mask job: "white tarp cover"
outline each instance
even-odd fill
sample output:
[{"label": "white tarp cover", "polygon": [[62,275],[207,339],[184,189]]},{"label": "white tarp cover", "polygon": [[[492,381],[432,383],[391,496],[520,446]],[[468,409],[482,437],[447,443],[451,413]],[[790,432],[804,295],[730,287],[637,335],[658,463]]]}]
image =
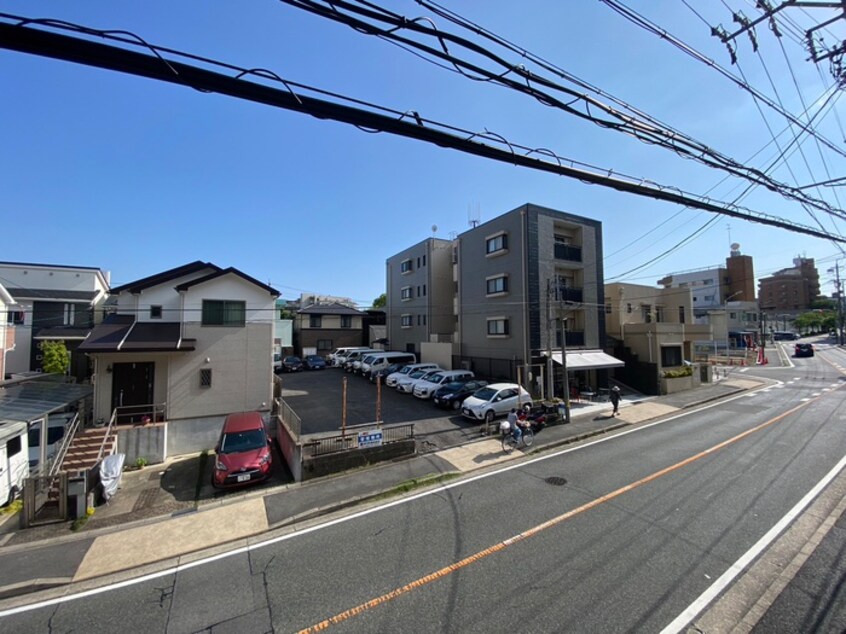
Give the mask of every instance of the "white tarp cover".
[{"label": "white tarp cover", "polygon": [[[625,366],[624,362],[600,350],[579,350],[577,351],[567,351],[566,363],[568,372],[582,370],[602,369]],[[560,364],[562,360],[561,351],[551,353],[554,361]]]},{"label": "white tarp cover", "polygon": [[106,457],[103,459],[100,470],[100,481],[102,485],[102,493],[105,501],[109,501],[117,491],[119,487],[125,459],[125,454],[117,453]]}]

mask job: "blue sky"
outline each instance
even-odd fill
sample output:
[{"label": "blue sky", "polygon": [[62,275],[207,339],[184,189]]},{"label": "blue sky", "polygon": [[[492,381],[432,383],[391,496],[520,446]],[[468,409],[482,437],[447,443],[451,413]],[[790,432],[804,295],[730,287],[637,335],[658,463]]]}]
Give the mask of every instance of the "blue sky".
[{"label": "blue sky", "polygon": [[[528,202],[597,219],[603,222],[606,280],[653,284],[665,274],[723,264],[732,241],[753,257],[758,278],[789,266],[797,254],[816,258],[825,283],[839,251],[830,241],[724,217],[684,247],[648,267],[626,274],[682,241],[713,215],[468,155],[408,139],[364,132],[351,126],[154,81],[0,49],[2,151],[0,155],[0,210],[7,238],[1,260],[94,266],[110,271],[115,286],[197,259],[237,268],[278,288],[286,299],[308,292],[351,297],[364,305],[385,290],[385,258],[434,234],[445,239],[467,230],[470,216],[484,221]],[[727,201],[742,192],[742,182],[673,154],[542,105],[528,97],[446,71],[385,42],[278,2],[226,3],[178,2],[117,3],[93,1],[81,3],[3,1],[1,11],[31,17],[62,19],[94,28],[128,30],[151,42],[243,66],[268,68],[284,78],[471,130],[490,130],[526,147],[548,147],[563,156]],[[442,0],[447,7],[736,160],[761,168],[778,152],[751,97],[714,71],[619,16],[601,1],[477,2]],[[790,36],[778,41],[764,26],[758,28],[759,56],[744,39],[738,42],[738,62],[749,83],[796,115],[804,110],[796,85],[807,105],[814,104],[833,83],[826,64],[815,67]],[[706,22],[733,28],[726,4],[756,15],[747,2],[631,1],[627,4],[737,75],[722,44],[710,35]],[[844,158],[803,136],[802,151],[770,173],[778,181],[802,185],[843,175]],[[758,188],[741,201],[744,206],[803,225],[818,226],[800,205]],[[845,147],[837,99],[816,126],[827,138]],[[432,16],[428,10],[409,0],[388,5],[407,17]],[[795,11],[787,16],[802,28],[830,16]],[[844,222],[819,215],[827,232],[842,233]],[[811,193],[841,209],[833,187]],[[780,133],[787,121],[765,109],[769,126]],[[437,27],[468,37],[457,27],[434,17]],[[832,26],[829,42],[844,37],[839,23]]]}]

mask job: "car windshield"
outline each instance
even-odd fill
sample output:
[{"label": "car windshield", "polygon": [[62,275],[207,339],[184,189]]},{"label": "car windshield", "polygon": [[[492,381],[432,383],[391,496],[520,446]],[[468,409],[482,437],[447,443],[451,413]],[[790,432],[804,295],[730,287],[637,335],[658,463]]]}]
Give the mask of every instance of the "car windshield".
[{"label": "car windshield", "polygon": [[481,400],[488,401],[492,399],[497,393],[497,391],[490,388],[485,387],[478,390],[472,396]]},{"label": "car windshield", "polygon": [[431,371],[429,370],[416,370],[409,375],[410,378],[415,379],[420,378],[426,375]]},{"label": "car windshield", "polygon": [[258,429],[234,432],[224,434],[220,447],[219,453],[226,454],[248,451],[259,449],[265,446],[267,442],[264,432]]},{"label": "car windshield", "polygon": [[428,376],[427,375],[426,380],[433,383],[441,383],[445,377],[444,376],[443,374],[439,373],[435,373]]},{"label": "car windshield", "polygon": [[413,368],[410,366],[405,366],[398,371],[402,374],[406,374],[406,375],[412,372]]}]

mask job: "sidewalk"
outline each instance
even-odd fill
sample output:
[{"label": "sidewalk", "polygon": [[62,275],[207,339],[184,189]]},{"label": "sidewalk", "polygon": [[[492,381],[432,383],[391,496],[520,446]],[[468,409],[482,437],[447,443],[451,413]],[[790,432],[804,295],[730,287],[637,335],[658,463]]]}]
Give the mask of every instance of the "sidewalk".
[{"label": "sidewalk", "polygon": [[[1,536],[10,527],[0,524],[0,528],[0,600],[40,590],[125,572],[124,578],[131,578],[142,565],[146,574],[157,566],[163,569],[178,564],[187,555],[194,559],[201,550],[260,535],[266,531],[321,516],[381,496],[400,493],[399,487],[420,479],[436,481],[443,474],[464,473],[522,457],[525,453],[504,454],[498,437],[470,436],[462,429],[463,444],[390,463],[299,484],[289,484],[209,501],[203,504],[187,503],[176,492],[168,515],[138,519],[137,515],[122,512],[123,523],[74,534],[64,528],[61,535],[22,544]],[[624,397],[617,417],[611,416],[611,403],[573,404],[570,423],[549,426],[537,434],[531,452],[572,443],[624,427],[656,419],[763,385],[763,381],[730,371],[725,379],[690,391],[666,396],[637,399]]]}]

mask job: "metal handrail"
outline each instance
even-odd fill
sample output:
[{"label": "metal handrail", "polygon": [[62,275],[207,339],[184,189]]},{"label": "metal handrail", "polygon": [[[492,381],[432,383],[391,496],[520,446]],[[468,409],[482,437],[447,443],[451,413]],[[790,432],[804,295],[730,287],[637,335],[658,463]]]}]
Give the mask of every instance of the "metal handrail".
[{"label": "metal handrail", "polygon": [[98,464],[102,461],[105,450],[105,447],[117,419],[117,407],[113,412],[109,422],[107,426],[105,434],[98,453],[97,462]]},{"label": "metal handrail", "polygon": [[53,458],[53,461],[48,472],[48,476],[55,476],[59,471],[65,456],[72,442],[79,425],[80,419],[79,413],[77,412],[67,427],[61,444]]}]

